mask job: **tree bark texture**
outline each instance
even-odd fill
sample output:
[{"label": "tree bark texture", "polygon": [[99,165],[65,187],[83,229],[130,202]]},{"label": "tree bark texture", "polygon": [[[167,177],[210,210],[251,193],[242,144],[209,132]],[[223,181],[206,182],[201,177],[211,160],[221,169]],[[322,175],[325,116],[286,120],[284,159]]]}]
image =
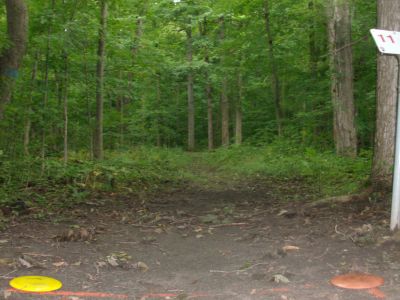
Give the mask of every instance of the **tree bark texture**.
[{"label": "tree bark texture", "polygon": [[161,128],[162,124],[161,113],[161,77],[160,73],[157,73],[156,76],[156,85],[157,105],[157,109],[158,111],[156,115],[156,143],[157,147],[161,147],[162,143],[162,137]]},{"label": "tree bark texture", "polygon": [[243,89],[243,84],[242,75],[239,70],[238,73],[237,77],[238,91],[238,96],[235,108],[235,144],[237,145],[241,145],[242,143],[242,109]]},{"label": "tree bark texture", "polygon": [[193,54],[193,46],[192,29],[188,28],[186,31],[187,37],[187,60],[189,67],[187,76],[188,110],[188,150],[192,152],[195,148],[195,113],[194,92],[193,88],[194,84],[194,81],[192,68]]},{"label": "tree bark texture", "polygon": [[[229,122],[229,112],[230,108],[228,94],[228,80],[226,75],[224,74],[222,79],[221,88],[221,101],[220,105],[221,111],[221,142],[222,146],[229,146],[230,141]],[[219,37],[221,44],[225,38],[225,19],[222,15],[219,20],[220,24],[220,35]],[[224,57],[221,57],[221,64],[223,68],[224,62]]]},{"label": "tree bark texture", "polygon": [[142,39],[144,23],[144,19],[142,16],[138,16],[136,20],[136,26],[134,40],[133,45],[131,50],[132,64],[132,68],[133,70],[129,72],[128,77],[128,89],[130,93],[130,97],[127,99],[121,102],[121,110],[123,110],[123,106],[131,101],[133,101],[135,92],[135,74],[134,69],[136,65],[136,59],[138,55],[140,47],[141,39]]},{"label": "tree bark texture", "polygon": [[87,50],[86,46],[83,50],[83,72],[85,80],[84,79],[85,93],[86,107],[87,113],[86,115],[87,125],[89,129],[90,134],[89,135],[90,140],[89,141],[89,147],[90,159],[94,159],[94,140],[93,127],[92,120],[91,101],[89,79],[88,61],[87,56]]},{"label": "tree bark texture", "polygon": [[50,50],[51,52],[50,45],[50,39],[51,35],[54,16],[55,0],[51,0],[51,8],[52,14],[49,19],[49,24],[47,30],[46,50],[45,55],[44,78],[43,104],[42,115],[41,113],[42,123],[42,129],[41,152],[41,158],[42,162],[41,173],[43,176],[45,169],[45,160],[47,147],[46,142],[46,115],[48,102],[49,90],[49,72]]},{"label": "tree bark texture", "polygon": [[64,128],[63,137],[64,145],[63,149],[64,159],[64,166],[66,166],[68,162],[69,153],[68,150],[68,87],[69,83],[68,78],[68,57],[67,53],[64,53],[64,76],[63,81],[64,79],[63,102],[63,106]]},{"label": "tree bark texture", "polygon": [[350,4],[349,0],[333,0],[329,8],[329,30],[330,52],[331,78],[331,96],[333,107],[333,129],[336,151],[338,155],[343,156],[355,157],[357,154],[357,139],[355,123],[355,113],[353,83],[353,62],[351,42],[351,23]]},{"label": "tree bark texture", "polygon": [[283,116],[281,103],[280,84],[278,69],[275,57],[274,51],[274,43],[272,35],[271,26],[269,0],[264,0],[264,12],[265,26],[267,35],[268,43],[268,53],[271,67],[272,75],[272,86],[274,101],[278,135],[281,136],[283,128],[282,127],[282,120]]},{"label": "tree bark texture", "polygon": [[10,100],[13,86],[18,75],[19,68],[26,49],[28,34],[28,13],[26,4],[24,0],[6,0],[7,22],[7,33],[10,45],[7,49],[0,54],[0,119],[3,119],[5,107]]},{"label": "tree bark texture", "polygon": [[29,149],[32,123],[31,117],[32,109],[33,96],[35,85],[37,71],[38,65],[38,55],[35,55],[34,62],[32,69],[30,87],[29,97],[27,110],[26,113],[24,129],[24,141],[23,139],[24,155],[28,157],[30,153]]},{"label": "tree bark texture", "polygon": [[311,16],[309,28],[309,66],[311,74],[313,79],[316,79],[318,75],[318,56],[316,36],[315,14],[315,5],[314,0],[310,0],[309,3],[308,7],[310,11]]},{"label": "tree bark texture", "polygon": [[[391,56],[378,55],[377,70],[377,92],[376,115],[376,126],[373,163],[371,178],[374,188],[377,189],[390,190],[392,182],[392,170],[394,162],[395,133],[396,121],[397,86],[398,70],[398,66],[395,58]],[[377,28],[387,30],[400,31],[400,1],[377,0],[378,22]]]},{"label": "tree bark texture", "polygon": [[101,0],[101,8],[100,23],[99,34],[97,58],[96,91],[96,122],[95,126],[94,149],[94,158],[98,160],[102,160],[104,156],[103,135],[103,117],[104,95],[104,78],[105,58],[106,36],[107,22],[108,8],[106,0]]},{"label": "tree bark texture", "polygon": [[[206,86],[205,90],[207,102],[207,127],[208,135],[207,133],[208,141],[208,150],[214,150],[214,139],[213,116],[213,103],[212,90],[212,86],[208,69],[205,72],[205,76]],[[200,31],[203,38],[207,36],[208,25],[206,16],[200,24]],[[206,46],[204,60],[207,66],[210,66],[209,51],[208,46]]]},{"label": "tree bark texture", "polygon": [[208,150],[213,150],[214,148],[214,138],[213,117],[213,105],[212,88],[208,73],[206,75],[206,82],[207,80],[206,87],[207,107],[207,120],[208,126],[207,124],[208,136]]}]

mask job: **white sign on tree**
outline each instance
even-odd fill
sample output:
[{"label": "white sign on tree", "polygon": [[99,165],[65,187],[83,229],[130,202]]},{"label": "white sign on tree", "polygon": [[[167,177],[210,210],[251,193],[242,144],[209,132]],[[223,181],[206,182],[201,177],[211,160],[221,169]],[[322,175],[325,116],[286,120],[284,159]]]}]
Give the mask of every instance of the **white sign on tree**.
[{"label": "white sign on tree", "polygon": [[375,29],[371,29],[370,31],[380,52],[383,54],[393,54],[400,55],[400,32],[391,31]]},{"label": "white sign on tree", "polygon": [[383,54],[391,55],[395,55],[397,59],[398,65],[398,82],[397,115],[396,135],[395,150],[395,159],[393,179],[392,204],[391,215],[391,221],[390,226],[391,230],[400,229],[400,32],[383,30],[375,29],[371,29],[370,31],[380,52]]}]

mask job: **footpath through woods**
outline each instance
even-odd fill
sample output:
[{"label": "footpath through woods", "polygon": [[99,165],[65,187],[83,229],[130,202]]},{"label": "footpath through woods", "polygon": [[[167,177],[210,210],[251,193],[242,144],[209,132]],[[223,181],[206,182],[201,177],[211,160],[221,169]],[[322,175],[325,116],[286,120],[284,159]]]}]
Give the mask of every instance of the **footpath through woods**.
[{"label": "footpath through woods", "polygon": [[[219,176],[212,169],[193,164],[198,181],[184,183],[151,195],[124,195],[110,192],[98,194],[81,206],[52,214],[42,220],[36,220],[29,216],[17,219],[0,234],[0,275],[1,297],[8,299],[227,299],[293,299],[300,300],[323,299],[333,300],[384,299],[399,299],[400,240],[388,232],[388,209],[383,205],[367,202],[350,203],[343,206],[304,209],[304,205],[310,201],[310,189],[304,183],[266,179],[253,179],[233,180]],[[63,289],[49,294],[24,294],[9,288],[8,283],[12,278],[23,275],[41,275],[54,277],[62,281]],[[334,287],[328,282],[333,276],[349,272],[368,272],[384,277],[386,283],[378,290],[345,290]]]}]

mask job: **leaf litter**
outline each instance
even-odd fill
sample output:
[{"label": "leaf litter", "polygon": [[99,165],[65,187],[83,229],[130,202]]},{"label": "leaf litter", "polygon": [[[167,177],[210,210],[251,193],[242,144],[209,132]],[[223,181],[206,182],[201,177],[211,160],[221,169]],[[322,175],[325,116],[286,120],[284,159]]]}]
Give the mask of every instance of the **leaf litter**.
[{"label": "leaf litter", "polygon": [[[327,272],[336,272],[351,266],[351,260],[356,258],[357,248],[351,248],[352,242],[350,238],[360,237],[381,231],[373,220],[365,224],[355,221],[357,214],[353,212],[352,219],[345,219],[346,208],[341,211],[335,211],[335,219],[330,210],[308,215],[307,228],[303,228],[303,217],[298,215],[290,216],[284,214],[276,216],[280,209],[288,211],[299,211],[284,204],[280,205],[260,202],[238,212],[237,208],[242,200],[240,195],[236,206],[221,205],[218,209],[207,210],[214,204],[210,201],[197,211],[177,204],[170,210],[164,210],[156,207],[157,212],[152,212],[146,208],[137,219],[132,211],[128,214],[122,225],[114,225],[114,219],[105,213],[101,223],[110,228],[105,237],[97,241],[94,235],[98,235],[98,231],[94,231],[92,236],[80,233],[80,228],[85,228],[90,233],[90,226],[71,227],[58,236],[58,241],[71,242],[82,241],[94,243],[65,243],[60,250],[67,252],[70,248],[79,249],[91,246],[109,249],[101,254],[102,259],[94,263],[97,269],[103,271],[92,278],[98,283],[105,278],[110,278],[116,274],[113,269],[136,270],[138,275],[145,272],[149,282],[163,277],[166,283],[171,282],[181,277],[173,278],[169,281],[162,276],[165,266],[173,260],[172,270],[177,274],[187,269],[195,278],[187,278],[196,285],[185,284],[185,276],[179,283],[186,288],[196,290],[197,285],[206,284],[207,277],[198,270],[198,265],[206,265],[210,263],[203,257],[207,252],[207,260],[219,262],[218,257],[223,257],[225,265],[221,264],[221,270],[206,269],[212,273],[223,275],[211,278],[222,286],[242,282],[255,286],[256,290],[265,285],[271,287],[275,284],[295,285],[299,284],[297,277],[291,278],[286,271],[298,270],[312,280],[319,280],[326,274],[314,273],[316,267],[321,267],[322,262],[317,259],[329,243],[331,251],[324,256],[323,264]],[[69,257],[67,253],[64,266],[64,259],[55,259],[51,265],[56,268],[81,269],[92,267],[90,255],[84,255]],[[123,251],[110,250],[113,228],[121,226],[136,234],[135,239],[126,233],[121,238],[132,243],[124,245]],[[345,265],[335,264],[336,255],[347,241],[346,249],[350,249],[346,254]],[[158,254],[146,245],[165,245],[173,255]],[[336,221],[347,238],[343,241],[337,241],[338,234],[331,235],[333,226]],[[187,250],[183,247],[196,243],[196,234],[208,237],[198,242],[206,247],[196,252],[195,246]],[[216,248],[212,243],[208,244],[208,239],[214,243],[223,243],[224,247]],[[230,255],[218,255],[220,248]],[[390,253],[388,261],[394,260],[396,254]],[[369,268],[374,269],[374,265],[365,260]],[[248,198],[253,202],[253,191]],[[182,239],[183,234],[190,234],[187,238]],[[205,251],[214,250],[214,255]],[[373,254],[375,249],[367,248]],[[186,258],[193,257],[193,263]],[[185,259],[183,264],[181,258],[182,254]],[[163,287],[157,287],[156,293]],[[239,282],[234,278],[240,276]],[[169,237],[175,238],[168,242]],[[174,237],[175,232],[179,238]]]}]

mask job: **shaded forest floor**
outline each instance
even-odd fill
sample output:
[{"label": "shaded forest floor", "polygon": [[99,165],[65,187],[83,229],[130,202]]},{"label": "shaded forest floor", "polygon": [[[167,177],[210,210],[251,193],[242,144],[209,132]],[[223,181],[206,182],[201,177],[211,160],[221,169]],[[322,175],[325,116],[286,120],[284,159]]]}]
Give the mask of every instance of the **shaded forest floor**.
[{"label": "shaded forest floor", "polygon": [[[193,164],[193,171],[199,180],[185,183],[151,194],[129,195],[110,192],[99,193],[78,207],[50,213],[44,220],[36,220],[28,215],[14,220],[0,235],[0,284],[5,299],[269,299],[312,299],[347,300],[384,298],[397,300],[399,291],[400,241],[387,230],[389,217],[387,205],[367,202],[306,210],[304,205],[312,199],[313,188],[300,181],[284,181],[268,179],[251,179],[231,181],[229,177],[220,177],[212,169]],[[23,275],[42,275],[54,277],[62,281],[64,286],[60,291],[47,295],[20,294],[8,287],[9,279]],[[378,291],[351,291],[335,288],[328,282],[333,276],[352,271],[368,272],[385,277],[385,285]]]}]

